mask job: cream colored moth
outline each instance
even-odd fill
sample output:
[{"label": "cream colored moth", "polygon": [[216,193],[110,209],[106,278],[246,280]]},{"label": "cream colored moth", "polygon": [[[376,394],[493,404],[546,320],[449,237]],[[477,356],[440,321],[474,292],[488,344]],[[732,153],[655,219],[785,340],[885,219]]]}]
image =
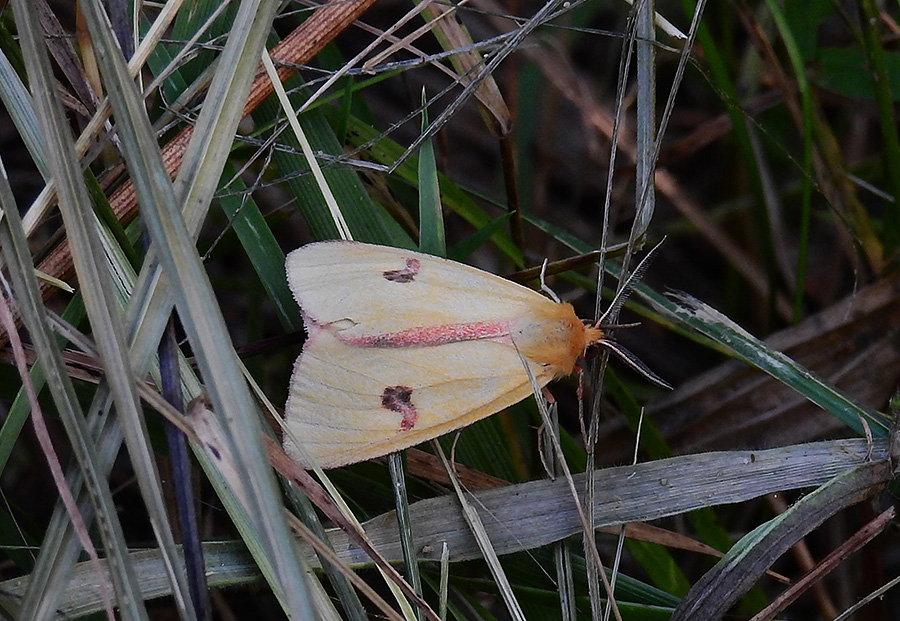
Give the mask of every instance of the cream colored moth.
[{"label": "cream colored moth", "polygon": [[[412,251],[354,242],[331,241],[308,244],[290,253],[285,264],[289,285],[303,313],[308,338],[294,367],[286,410],[285,450],[304,467],[332,468],[369,459],[409,447],[473,423],[530,396],[533,392],[518,349],[540,386],[572,373],[587,346],[606,344],[646,375],[650,372],[631,355],[604,338],[603,330],[580,321],[570,304],[554,302],[538,292],[468,265]],[[304,451],[297,449],[292,438],[302,443]]]}]

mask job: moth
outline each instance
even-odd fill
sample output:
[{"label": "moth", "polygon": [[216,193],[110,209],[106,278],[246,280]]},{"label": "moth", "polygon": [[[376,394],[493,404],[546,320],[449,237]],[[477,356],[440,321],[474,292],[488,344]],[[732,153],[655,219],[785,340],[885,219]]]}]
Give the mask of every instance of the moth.
[{"label": "moth", "polygon": [[[532,385],[523,366],[523,358],[540,387],[574,372],[578,360],[591,345],[606,345],[647,376],[661,383],[643,364],[604,335],[603,328],[580,321],[570,304],[553,301],[540,293],[497,276],[460,263],[412,251],[355,242],[331,241],[308,244],[290,253],[285,263],[289,285],[302,311],[308,337],[293,369],[286,409],[285,450],[304,467],[333,468],[377,457],[418,444],[477,421],[532,395]],[[302,452],[292,438],[303,444]]]}]

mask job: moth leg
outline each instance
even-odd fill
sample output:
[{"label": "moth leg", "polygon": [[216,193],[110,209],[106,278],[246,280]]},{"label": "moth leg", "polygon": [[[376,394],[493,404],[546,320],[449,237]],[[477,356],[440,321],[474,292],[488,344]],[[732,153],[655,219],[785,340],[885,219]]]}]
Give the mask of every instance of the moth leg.
[{"label": "moth leg", "polygon": [[541,390],[542,395],[547,403],[552,405],[557,402],[547,386],[544,386]]},{"label": "moth leg", "polygon": [[578,408],[578,419],[581,433],[583,438],[587,439],[588,437],[585,426],[584,407],[584,380],[585,376],[584,371],[580,366],[576,365],[575,370],[577,374],[577,386],[576,393]]},{"label": "moth leg", "polygon": [[561,303],[560,299],[550,287],[546,285],[545,278],[546,270],[548,263],[547,259],[545,258],[541,268],[540,277],[540,289],[551,299],[558,304]]}]

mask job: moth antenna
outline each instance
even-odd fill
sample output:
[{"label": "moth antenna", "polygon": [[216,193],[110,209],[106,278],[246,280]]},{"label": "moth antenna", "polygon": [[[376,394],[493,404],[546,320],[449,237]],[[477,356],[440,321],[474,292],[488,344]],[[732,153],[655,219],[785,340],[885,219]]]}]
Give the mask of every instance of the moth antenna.
[{"label": "moth antenna", "polygon": [[651,382],[672,391],[673,387],[653,372],[636,356],[617,342],[607,339],[602,339],[596,344],[606,348]]},{"label": "moth antenna", "polygon": [[657,245],[652,248],[631,273],[626,280],[624,286],[618,291],[609,307],[599,319],[598,324],[603,324],[606,319],[617,314],[633,290],[636,284],[640,281],[665,239],[664,237]]},{"label": "moth antenna", "polygon": [[602,330],[621,329],[625,329],[638,327],[642,325],[641,322],[632,322],[630,323],[624,323],[626,324],[618,323],[607,324],[597,323],[598,324],[591,323],[592,326]]},{"label": "moth antenna", "polygon": [[552,300],[558,304],[561,302],[557,295],[546,285],[545,280],[545,276],[548,263],[548,260],[545,258],[542,264],[540,275],[541,291],[548,295]]}]

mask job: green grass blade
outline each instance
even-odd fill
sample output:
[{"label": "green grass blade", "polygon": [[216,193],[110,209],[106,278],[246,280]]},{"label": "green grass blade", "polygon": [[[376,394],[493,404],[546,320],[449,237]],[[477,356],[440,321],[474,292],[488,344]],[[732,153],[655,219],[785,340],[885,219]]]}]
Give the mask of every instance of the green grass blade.
[{"label": "green grass blade", "polygon": [[884,46],[878,26],[882,23],[879,5],[873,0],[861,0],[860,5],[861,12],[860,27],[862,31],[864,48],[875,91],[875,100],[878,108],[884,160],[885,178],[894,200],[884,202],[883,237],[885,245],[886,255],[891,256],[900,246],[900,131],[898,127],[895,109],[895,103],[891,90],[891,80],[888,73]]},{"label": "green grass blade", "polygon": [[[419,217],[419,250],[426,253],[441,257],[446,257],[446,246],[440,190],[438,183],[437,167],[432,140],[428,139],[422,143],[419,154],[418,163]],[[425,91],[423,90],[422,132],[428,126]]]},{"label": "green grass blade", "polygon": [[[234,458],[234,466],[245,486],[240,495],[254,511],[248,513],[266,552],[260,564],[272,566],[275,589],[287,610],[298,617],[311,613],[304,575],[291,551],[290,538],[281,511],[280,496],[260,443],[258,423],[246,415],[254,410],[253,400],[239,370],[224,322],[188,229],[177,206],[176,193],[160,171],[165,169],[141,101],[110,38],[98,28],[91,28],[103,62],[104,75],[119,125],[119,133],[153,241],[157,246],[162,266],[172,282],[183,325],[193,345],[216,412],[225,422],[223,435]],[[259,30],[270,25],[274,7],[263,10],[255,2],[245,2],[237,15],[235,31],[242,36],[229,38],[223,58],[235,53],[240,59],[234,66],[245,68],[257,59],[263,42]],[[210,157],[210,141],[207,137],[190,144],[176,187],[190,187],[200,194],[214,189],[221,171],[221,159],[215,151]],[[252,77],[237,71],[229,63],[223,62],[225,74],[217,74],[213,83],[238,84],[246,90]],[[217,106],[206,107],[198,120],[198,129],[218,123],[221,100],[213,100]],[[187,170],[189,162],[200,161],[199,167],[212,172],[191,178],[198,169]],[[100,25],[100,15],[85,11],[90,24]],[[232,114],[230,137],[239,116]],[[247,42],[247,33],[255,33],[256,37]],[[187,204],[195,198],[188,191]],[[227,154],[230,146],[219,150]]]}]

